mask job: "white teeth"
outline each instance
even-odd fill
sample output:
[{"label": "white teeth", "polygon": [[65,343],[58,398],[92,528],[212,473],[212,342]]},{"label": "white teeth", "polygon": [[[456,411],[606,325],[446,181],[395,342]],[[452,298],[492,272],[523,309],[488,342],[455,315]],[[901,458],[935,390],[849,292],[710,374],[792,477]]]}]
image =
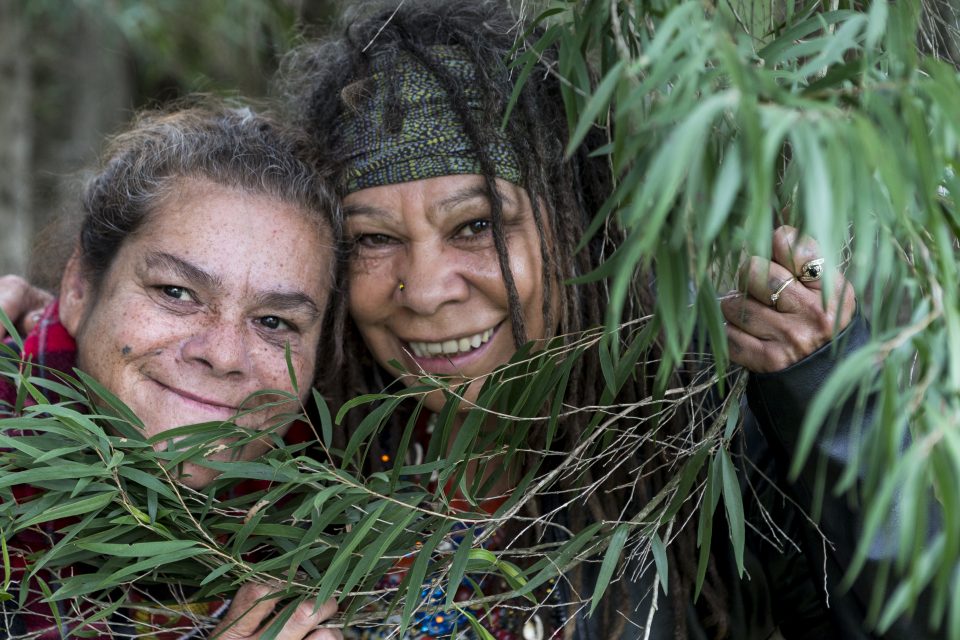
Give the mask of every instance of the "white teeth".
[{"label": "white teeth", "polygon": [[442,342],[410,342],[409,347],[414,356],[418,358],[429,357],[440,355],[451,355],[468,352],[479,347],[490,340],[494,332],[494,327],[470,336],[458,339],[453,339]]}]

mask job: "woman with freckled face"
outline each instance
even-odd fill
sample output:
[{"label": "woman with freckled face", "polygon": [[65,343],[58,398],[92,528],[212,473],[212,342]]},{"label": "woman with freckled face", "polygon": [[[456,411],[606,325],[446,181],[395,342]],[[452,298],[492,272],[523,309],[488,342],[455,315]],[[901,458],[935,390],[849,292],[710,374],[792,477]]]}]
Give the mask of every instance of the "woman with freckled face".
[{"label": "woman with freckled face", "polygon": [[[333,239],[330,216],[335,206],[299,135],[252,111],[210,105],[166,114],[144,114],[131,130],[113,139],[102,168],[87,184],[82,201],[83,220],[75,250],[63,274],[59,293],[24,344],[24,358],[66,372],[76,367],[93,376],[141,420],[145,437],[156,437],[175,427],[206,422],[231,422],[250,431],[271,429],[283,435],[279,414],[300,410],[296,399],[283,404],[276,395],[254,393],[273,390],[294,394],[286,357],[301,384],[299,402],[305,401],[316,369],[323,313],[331,290]],[[256,638],[275,614],[268,586],[253,583],[242,586],[229,607],[214,601],[192,604],[196,611],[223,619],[216,631],[226,638]],[[316,626],[337,611],[332,599],[314,610],[313,601],[303,605],[288,619],[278,637],[288,640],[336,640],[340,632]],[[49,606],[39,593],[12,617],[14,630],[43,640],[59,637],[58,626],[49,624]],[[201,462],[187,462],[178,469],[179,482],[202,491],[217,475]],[[263,453],[271,442],[264,436],[237,450],[224,446],[206,459],[251,459]],[[109,622],[84,630],[105,638],[129,633]],[[159,609],[154,627],[170,627],[168,615]],[[23,540],[23,548],[36,551],[37,540]],[[2,385],[4,400],[17,391]],[[155,446],[162,449],[172,444],[161,440]]]},{"label": "woman with freckled face", "polygon": [[[232,419],[244,410],[252,410],[236,419],[238,426],[254,429],[269,427],[272,416],[291,409],[279,406],[263,412],[245,401],[254,392],[266,389],[292,390],[284,359],[286,344],[298,379],[310,379],[314,370],[322,310],[329,292],[324,262],[313,259],[329,245],[328,233],[296,206],[201,179],[185,178],[177,182],[133,236],[123,243],[99,283],[86,276],[81,253],[71,260],[63,279],[59,301],[59,320],[77,343],[77,367],[92,375],[125,402],[143,422],[145,435],[151,438],[174,426]],[[180,479],[191,488],[203,488],[215,477],[211,469],[187,462]],[[264,451],[265,439],[248,444],[241,456],[250,460]],[[256,402],[276,401],[277,397],[261,396]]]}]

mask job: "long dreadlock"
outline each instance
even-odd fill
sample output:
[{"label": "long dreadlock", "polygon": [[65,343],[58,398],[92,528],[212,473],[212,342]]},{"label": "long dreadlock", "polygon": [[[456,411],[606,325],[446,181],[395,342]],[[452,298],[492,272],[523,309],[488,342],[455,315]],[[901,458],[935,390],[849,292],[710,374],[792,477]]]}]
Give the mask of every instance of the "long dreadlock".
[{"label": "long dreadlock", "polygon": [[[281,75],[282,88],[297,120],[313,138],[336,176],[343,174],[341,115],[366,97],[364,80],[370,76],[372,57],[410,55],[438,79],[471,142],[488,191],[494,241],[510,305],[514,339],[518,347],[526,341],[522,313],[508,259],[502,219],[502,202],[495,187],[495,166],[485,149],[486,137],[499,126],[515,83],[507,60],[524,29],[508,6],[496,0],[420,0],[411,2],[363,3],[360,15],[345,15],[343,35],[305,44],[287,57]],[[589,155],[606,142],[604,131],[593,131],[572,157],[564,159],[567,125],[559,81],[548,71],[529,74],[504,133],[521,165],[522,183],[529,194],[540,243],[543,283],[562,283],[592,271],[619,245],[620,231],[613,223],[580,251],[576,250],[592,218],[611,194],[612,176],[606,160]],[[327,327],[325,348],[332,363],[321,372],[319,385],[334,403],[390,387],[393,377],[373,362],[348,314],[350,292],[346,288],[350,246],[345,239],[341,241],[336,306]],[[630,494],[643,505],[671,480],[666,475],[671,456],[650,439],[633,453],[637,464],[623,466],[602,485],[606,490],[590,492],[585,510],[570,509],[568,528],[576,530],[587,525],[587,517],[612,521],[620,515]],[[543,306],[546,327],[560,335],[573,335],[603,324],[609,294],[603,280],[557,287],[545,286]],[[675,535],[677,544],[668,546],[672,605],[678,638],[686,637],[686,612],[696,577],[696,530],[688,525]],[[598,352],[589,349],[575,364],[564,401],[578,407],[599,405],[604,384]],[[461,49],[475,68],[483,99],[483,110],[468,109],[461,81],[434,58],[430,47],[453,44]],[[712,565],[702,592],[706,610],[701,617],[712,622],[717,637],[725,637],[728,626],[725,590]],[[636,318],[652,307],[651,278],[639,277],[626,308]],[[650,378],[642,371],[620,391],[618,402],[637,402],[650,395]],[[397,82],[386,89],[385,128],[398,128],[400,90]],[[590,416],[577,411],[563,422],[566,443],[578,443]],[[659,425],[669,435],[679,435],[690,428],[691,414],[682,407]],[[605,628],[613,630],[625,624],[607,597],[602,612]],[[378,469],[381,455],[397,444],[389,438],[371,453],[371,466]],[[578,571],[571,579],[578,593],[592,592]],[[548,69],[555,52],[550,49],[543,53],[542,68]],[[392,435],[398,440],[403,431],[403,418],[399,415]],[[689,520],[692,507],[686,505],[677,517],[679,523]],[[646,463],[655,470],[637,477]],[[658,360],[658,353],[647,353],[648,363]],[[582,476],[566,482],[594,482]]]}]

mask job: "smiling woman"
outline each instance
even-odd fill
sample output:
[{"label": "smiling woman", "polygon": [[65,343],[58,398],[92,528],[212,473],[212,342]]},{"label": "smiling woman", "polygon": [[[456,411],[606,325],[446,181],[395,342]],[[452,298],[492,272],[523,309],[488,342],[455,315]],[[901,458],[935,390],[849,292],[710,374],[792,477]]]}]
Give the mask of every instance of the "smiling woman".
[{"label": "smiling woman", "polygon": [[[205,422],[231,422],[248,430],[274,429],[282,434],[279,413],[299,410],[299,401],[276,402],[281,397],[297,397],[290,370],[300,383],[300,401],[304,401],[314,378],[324,310],[330,292],[333,253],[330,215],[334,205],[298,135],[247,109],[212,106],[144,116],[108,148],[105,162],[86,187],[82,203],[83,220],[75,250],[63,274],[59,298],[48,307],[40,324],[24,343],[24,356],[42,365],[55,364],[66,371],[75,366],[94,376],[139,417],[149,438],[179,426]],[[256,635],[261,618],[268,617],[274,605],[263,585],[243,586],[223,621],[235,636]],[[316,624],[336,611],[332,601],[314,610],[312,602],[286,622],[284,637],[318,640],[340,637],[335,631],[316,629]],[[60,636],[39,596],[14,618],[14,628],[41,638]],[[177,478],[192,489],[204,489],[217,474],[200,462],[182,464]],[[257,438],[238,451],[226,447],[206,459],[253,458],[269,447],[267,438]],[[260,614],[246,634],[242,617],[253,607]],[[161,439],[154,447],[165,448],[175,444]],[[37,549],[28,541],[23,549]]]},{"label": "smiling woman", "polygon": [[[463,397],[474,402],[487,375],[510,359],[516,350],[510,300],[498,263],[486,191],[480,175],[454,175],[368,188],[347,195],[344,200],[345,230],[356,246],[350,268],[350,290],[359,293],[350,299],[350,314],[374,357],[401,378],[415,380],[419,374],[444,375],[454,384],[472,380]],[[527,339],[540,340],[547,336],[543,309],[544,293],[539,235],[526,191],[502,179],[496,183],[503,206],[503,229]],[[441,394],[432,394],[426,405],[438,412],[445,401]],[[402,363],[405,374],[388,364],[393,360]]]},{"label": "smiling woman", "polygon": [[[656,264],[611,283],[598,275],[636,248],[625,241],[617,211],[644,209],[614,192],[609,130],[589,126],[581,143],[572,144],[565,106],[581,99],[558,74],[564,53],[501,0],[387,0],[362,3],[346,18],[342,35],[307,45],[288,57],[285,80],[300,119],[331,167],[344,202],[345,248],[339,274],[349,294],[335,300],[335,344],[321,386],[337,402],[406,387],[405,406],[386,399],[377,412],[397,406],[381,435],[370,442],[368,466],[378,472],[405,458],[410,468],[441,468],[435,503],[481,505],[496,533],[470,539],[490,555],[529,564],[533,581],[556,566],[555,583],[528,603],[475,577],[447,585],[445,568],[424,581],[418,605],[428,612],[410,635],[418,640],[448,637],[471,598],[483,605],[474,613],[489,635],[506,640],[558,638],[705,638],[862,637],[867,606],[861,590],[841,594],[835,587],[853,551],[849,531],[860,516],[834,498],[824,525],[836,543],[825,557],[822,535],[801,512],[825,478],[838,478],[847,462],[838,444],[861,427],[848,420],[824,446],[825,466],[809,465],[795,483],[784,478],[805,411],[838,355],[864,342],[867,329],[854,318],[855,297],[837,272],[834,298],[822,304],[818,283],[805,267],[822,257],[815,242],[783,227],[774,234],[774,260],[752,260],[738,295],[723,303],[732,360],[752,371],[745,407],[705,382],[712,374],[701,356],[691,352],[673,379],[655,379],[662,348],[656,339],[665,316],[653,317]],[[607,328],[607,335],[620,339],[619,349],[586,346],[622,301],[627,321],[620,332]],[[356,443],[373,422],[366,413],[347,412],[342,442]],[[423,404],[435,415],[418,426],[422,377],[442,377],[454,386],[428,393]],[[751,513],[729,518],[731,540],[741,539],[739,558],[726,543],[728,522],[719,515],[720,475],[726,509]],[[398,632],[389,618],[374,634],[349,630],[350,637],[389,637]],[[661,292],[685,299],[685,282],[663,280]],[[456,568],[463,537],[437,557]],[[540,402],[517,411],[496,395],[505,389],[511,400]],[[543,366],[521,378],[517,355]],[[547,360],[546,342],[564,356],[582,352],[582,357]],[[498,376],[518,384],[479,387]],[[387,575],[380,587],[396,589],[401,579]],[[734,434],[735,413],[745,417],[738,438]],[[584,551],[588,538],[607,554]],[[770,542],[803,539],[803,548]],[[550,381],[557,381],[557,396],[544,394]],[[618,566],[617,551],[634,544]]]},{"label": "smiling woman", "polygon": [[[259,429],[269,426],[274,415],[295,410],[270,395],[260,395],[252,405],[245,400],[254,392],[271,389],[293,392],[284,356],[288,345],[296,379],[308,382],[313,375],[323,307],[329,290],[329,268],[319,258],[330,244],[325,230],[298,205],[191,177],[159,204],[135,235],[123,244],[97,286],[84,274],[82,253],[70,262],[61,286],[60,319],[78,344],[77,366],[93,376],[124,401],[144,423],[146,435],[154,436],[174,426],[234,418],[242,410],[249,410],[235,420],[238,426]],[[212,470],[187,463],[182,480],[196,489],[213,480]],[[249,444],[241,455],[251,459],[267,445],[264,439]],[[267,411],[253,409],[266,402],[274,405]],[[236,455],[227,449],[218,456]]]}]

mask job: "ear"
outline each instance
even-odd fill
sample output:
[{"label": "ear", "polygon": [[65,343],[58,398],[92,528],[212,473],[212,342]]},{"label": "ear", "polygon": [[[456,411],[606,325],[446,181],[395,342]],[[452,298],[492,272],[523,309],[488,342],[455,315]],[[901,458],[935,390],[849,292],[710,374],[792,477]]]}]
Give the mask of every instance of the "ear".
[{"label": "ear", "polygon": [[60,285],[59,308],[59,319],[70,335],[76,337],[85,316],[93,295],[91,286],[82,266],[79,249],[75,249],[66,266]]}]

